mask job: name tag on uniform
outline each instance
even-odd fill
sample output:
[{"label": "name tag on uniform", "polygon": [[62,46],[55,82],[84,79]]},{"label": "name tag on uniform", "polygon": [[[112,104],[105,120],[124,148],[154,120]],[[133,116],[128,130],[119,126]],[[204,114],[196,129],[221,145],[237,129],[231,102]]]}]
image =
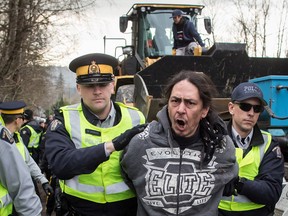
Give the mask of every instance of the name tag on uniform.
[{"label": "name tag on uniform", "polygon": [[94,135],[97,136],[101,136],[101,132],[99,131],[97,131],[89,129],[85,129],[85,133],[88,134]]}]

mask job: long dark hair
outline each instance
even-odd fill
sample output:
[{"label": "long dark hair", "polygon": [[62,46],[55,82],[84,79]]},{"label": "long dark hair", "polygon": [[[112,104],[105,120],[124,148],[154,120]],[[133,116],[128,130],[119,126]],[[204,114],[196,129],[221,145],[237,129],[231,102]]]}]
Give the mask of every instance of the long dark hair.
[{"label": "long dark hair", "polygon": [[215,111],[212,103],[212,99],[218,95],[217,90],[214,84],[210,78],[206,74],[199,72],[184,70],[173,76],[171,80],[168,83],[165,89],[164,94],[165,102],[167,103],[171,95],[174,85],[183,80],[187,80],[192,84],[196,86],[199,92],[200,99],[201,99],[203,104],[203,108],[209,108],[209,111],[206,117],[202,119],[199,123],[200,129],[200,133],[202,140],[204,144],[203,160],[202,160],[204,164],[208,164],[212,157],[214,153],[216,147],[222,148],[222,144],[223,136],[227,134],[226,126],[223,121],[219,118],[217,113]]}]

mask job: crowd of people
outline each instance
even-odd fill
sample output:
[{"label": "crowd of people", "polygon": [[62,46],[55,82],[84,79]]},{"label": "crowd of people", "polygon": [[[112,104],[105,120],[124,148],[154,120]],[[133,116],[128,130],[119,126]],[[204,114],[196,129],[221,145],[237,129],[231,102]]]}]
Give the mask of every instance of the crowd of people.
[{"label": "crowd of people", "polygon": [[[41,184],[47,196],[45,210],[46,214],[85,216],[101,215],[106,216],[184,215],[211,216],[248,216],[253,215],[272,216],[277,202],[281,196],[284,173],[284,159],[277,142],[268,132],[260,130],[257,124],[258,119],[267,104],[263,97],[263,92],[256,84],[247,82],[240,84],[234,88],[227,109],[231,115],[231,119],[228,123],[223,121],[213,107],[212,100],[217,91],[211,79],[203,73],[194,71],[178,71],[169,81],[164,91],[166,102],[162,109],[157,113],[157,120],[146,122],[145,117],[138,109],[113,100],[115,82],[113,73],[117,62],[107,55],[93,53],[75,58],[69,65],[69,69],[76,74],[76,87],[81,99],[80,103],[64,106],[55,111],[53,118],[47,120],[44,124],[35,120],[32,109],[25,109],[26,105],[23,101],[0,102],[1,121],[0,133],[0,215],[13,215],[28,216],[41,215],[42,208],[37,185]],[[182,13],[174,10],[172,17],[176,20],[181,19]]]}]

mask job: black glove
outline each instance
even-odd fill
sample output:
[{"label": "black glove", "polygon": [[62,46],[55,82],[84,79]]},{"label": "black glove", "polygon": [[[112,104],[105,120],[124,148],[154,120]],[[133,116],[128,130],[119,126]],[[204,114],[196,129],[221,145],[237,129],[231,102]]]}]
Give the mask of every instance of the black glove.
[{"label": "black glove", "polygon": [[143,125],[138,125],[132,128],[127,130],[123,133],[117,137],[112,140],[112,142],[116,151],[118,151],[124,149],[128,144],[133,137],[137,134],[141,132],[146,128],[147,124],[141,124]]},{"label": "black glove", "polygon": [[43,182],[42,186],[47,196],[48,196],[54,193],[54,190],[53,189],[48,182],[44,183]]},{"label": "black glove", "polygon": [[239,177],[237,177],[233,179],[225,185],[223,192],[223,196],[228,196],[237,195],[236,186],[239,180]]},{"label": "black glove", "polygon": [[235,189],[236,189],[238,194],[242,194],[242,189],[244,185],[244,183],[248,180],[246,178],[242,178],[240,177],[235,185]]}]

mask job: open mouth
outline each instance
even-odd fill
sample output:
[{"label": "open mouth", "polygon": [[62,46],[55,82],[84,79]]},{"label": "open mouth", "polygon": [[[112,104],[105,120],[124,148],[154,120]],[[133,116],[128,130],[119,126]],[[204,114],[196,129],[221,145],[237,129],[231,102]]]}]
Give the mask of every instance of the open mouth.
[{"label": "open mouth", "polygon": [[184,127],[185,126],[185,122],[183,120],[177,119],[176,121],[177,125],[181,126],[179,127]]}]

